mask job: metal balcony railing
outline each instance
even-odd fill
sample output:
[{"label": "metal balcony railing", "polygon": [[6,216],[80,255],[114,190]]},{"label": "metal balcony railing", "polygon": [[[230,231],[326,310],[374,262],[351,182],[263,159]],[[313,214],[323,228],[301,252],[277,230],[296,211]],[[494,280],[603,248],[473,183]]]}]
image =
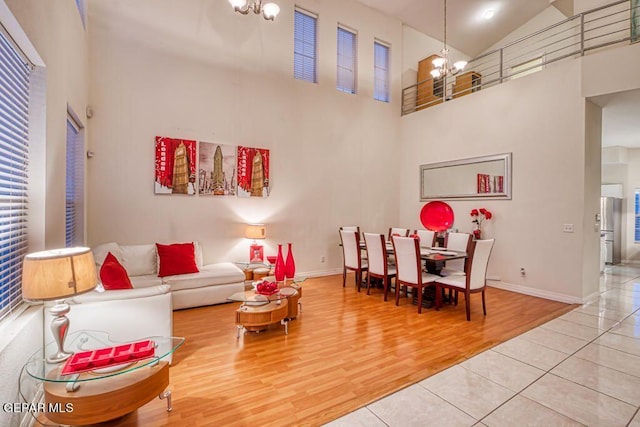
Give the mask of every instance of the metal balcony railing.
[{"label": "metal balcony railing", "polygon": [[630,0],[621,0],[608,5],[584,12],[508,44],[501,48],[485,53],[478,57],[470,60],[464,71],[456,76],[448,76],[438,79],[427,79],[405,88],[402,93],[402,115],[406,114],[496,85],[540,70],[549,64],[568,58],[583,56],[589,52],[619,44],[640,42],[640,4],[632,7]]}]

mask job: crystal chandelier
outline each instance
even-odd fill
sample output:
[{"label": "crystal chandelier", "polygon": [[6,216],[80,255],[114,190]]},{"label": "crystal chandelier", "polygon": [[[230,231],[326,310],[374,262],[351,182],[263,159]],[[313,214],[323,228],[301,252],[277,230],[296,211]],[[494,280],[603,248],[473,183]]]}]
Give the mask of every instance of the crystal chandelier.
[{"label": "crystal chandelier", "polygon": [[443,48],[441,51],[441,56],[432,61],[433,65],[435,68],[430,72],[433,78],[440,78],[449,75],[454,75],[463,70],[468,62],[463,60],[457,61],[452,65],[448,55],[449,55],[449,50],[447,47],[446,39],[447,31],[447,0],[444,0],[444,33]]},{"label": "crystal chandelier", "polygon": [[229,2],[233,7],[235,11],[245,15],[252,11],[256,14],[262,13],[264,19],[273,21],[280,11],[280,7],[274,3],[269,3],[263,4],[262,0],[229,0]]}]

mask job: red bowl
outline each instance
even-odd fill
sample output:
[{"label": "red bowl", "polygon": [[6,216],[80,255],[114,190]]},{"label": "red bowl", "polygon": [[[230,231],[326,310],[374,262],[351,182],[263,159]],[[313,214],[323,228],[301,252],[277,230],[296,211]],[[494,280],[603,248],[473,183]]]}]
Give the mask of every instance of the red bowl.
[{"label": "red bowl", "polygon": [[268,256],[266,257],[269,263],[271,264],[275,264],[276,260],[277,260],[277,256]]}]

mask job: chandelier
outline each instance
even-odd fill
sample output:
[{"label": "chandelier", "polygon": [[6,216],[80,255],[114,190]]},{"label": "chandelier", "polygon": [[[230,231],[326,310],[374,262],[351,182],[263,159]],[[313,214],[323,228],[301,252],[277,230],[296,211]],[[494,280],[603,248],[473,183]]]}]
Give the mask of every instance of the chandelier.
[{"label": "chandelier", "polygon": [[274,3],[269,3],[263,4],[262,0],[229,0],[229,2],[233,7],[235,11],[245,15],[252,11],[256,14],[262,13],[264,19],[273,21],[280,11],[280,7]]},{"label": "chandelier", "polygon": [[449,50],[447,47],[446,39],[447,33],[447,0],[444,0],[444,33],[443,48],[440,56],[432,61],[433,66],[436,67],[429,73],[435,78],[439,78],[448,75],[454,75],[463,70],[467,64],[467,61],[460,60],[452,64],[449,58]]}]

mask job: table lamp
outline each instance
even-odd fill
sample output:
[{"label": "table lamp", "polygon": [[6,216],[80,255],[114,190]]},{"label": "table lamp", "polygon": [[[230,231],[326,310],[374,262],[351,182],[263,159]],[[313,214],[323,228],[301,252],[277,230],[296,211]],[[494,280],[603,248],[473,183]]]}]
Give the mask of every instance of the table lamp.
[{"label": "table lamp", "polygon": [[259,262],[263,262],[264,256],[263,246],[257,244],[256,239],[266,239],[266,226],[263,224],[248,224],[246,228],[245,237],[249,239],[254,239],[250,247],[250,263]]},{"label": "table lamp", "polygon": [[22,295],[25,300],[36,300],[40,301],[57,300],[55,305],[49,309],[53,318],[51,327],[57,346],[57,353],[46,358],[48,363],[59,363],[64,361],[72,355],[64,350],[64,342],[69,326],[69,319],[65,316],[70,310],[70,305],[64,302],[64,298],[87,292],[95,288],[97,283],[96,267],[91,249],[86,246],[42,251],[26,255],[23,262],[22,281]]}]

